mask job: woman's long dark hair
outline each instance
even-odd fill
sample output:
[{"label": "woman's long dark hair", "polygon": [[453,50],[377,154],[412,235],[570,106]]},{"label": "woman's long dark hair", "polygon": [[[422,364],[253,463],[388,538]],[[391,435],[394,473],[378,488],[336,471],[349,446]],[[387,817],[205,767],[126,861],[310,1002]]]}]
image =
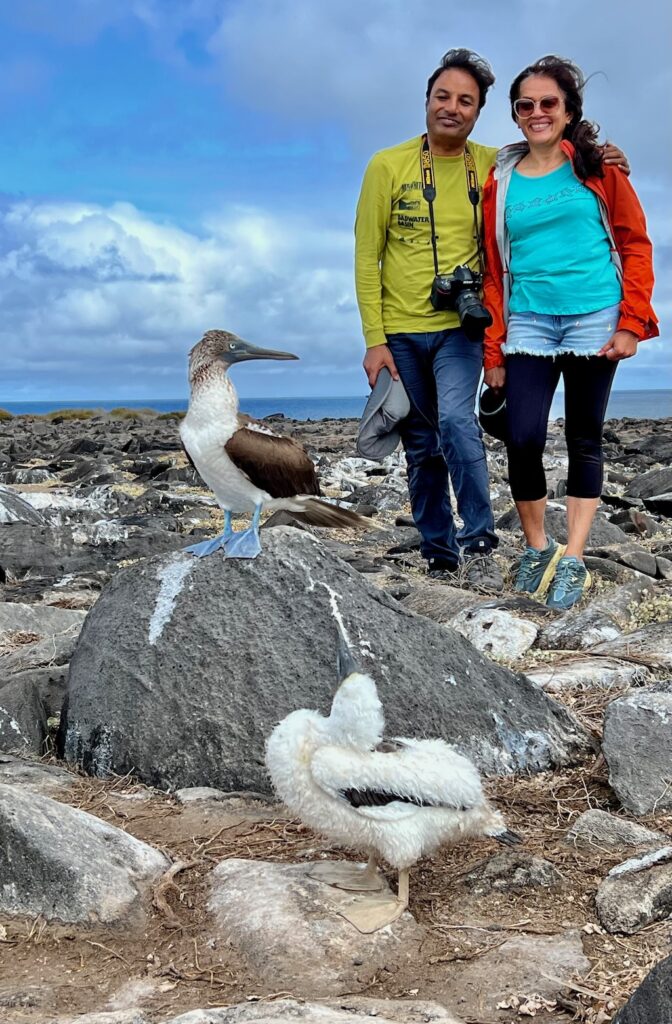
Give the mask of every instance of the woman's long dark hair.
[{"label": "woman's long dark hair", "polygon": [[546,55],[519,73],[512,83],[509,94],[513,120],[518,123],[513,106],[514,101],[519,98],[521,85],[523,81],[532,76],[545,76],[553,79],[564,95],[566,109],[572,118],[563,131],[563,137],[571,141],[575,148],[574,168],[578,177],[583,180],[592,175],[604,176],[602,164],[603,155],[601,146],[597,144],[598,125],[583,119],[583,100],[582,96],[585,80],[581,71],[573,62],[555,55]]}]

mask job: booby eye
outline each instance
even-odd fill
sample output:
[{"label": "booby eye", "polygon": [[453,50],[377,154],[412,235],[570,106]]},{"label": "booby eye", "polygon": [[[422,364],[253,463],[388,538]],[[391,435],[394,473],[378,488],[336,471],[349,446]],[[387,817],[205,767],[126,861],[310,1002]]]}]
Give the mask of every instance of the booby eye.
[{"label": "booby eye", "polygon": [[229,346],[229,350],[234,351],[236,348],[237,347],[235,342],[230,342]]}]

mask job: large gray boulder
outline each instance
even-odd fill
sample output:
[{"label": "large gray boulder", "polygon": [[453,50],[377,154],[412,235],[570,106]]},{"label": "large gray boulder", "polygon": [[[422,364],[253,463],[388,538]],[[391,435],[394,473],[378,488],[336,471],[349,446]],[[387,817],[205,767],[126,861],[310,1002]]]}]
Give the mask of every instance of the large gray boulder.
[{"label": "large gray boulder", "polygon": [[606,709],[602,749],[609,768],[609,782],[622,805],[634,814],[641,815],[672,808],[672,727],[672,693],[650,688],[632,692],[611,702]]},{"label": "large gray boulder", "polygon": [[0,784],[0,913],[13,916],[42,917],[69,923],[139,923],[142,919],[142,897],[149,884],[168,869],[169,863],[163,854],[139,840],[91,815],[20,786]]},{"label": "large gray boulder", "polygon": [[264,552],[255,560],[225,560],[220,553],[198,560],[186,554],[142,562],[117,573],[87,617],[72,661],[60,743],[64,756],[94,774],[133,772],[144,781],[159,787],[211,786],[225,790],[270,791],[264,763],[264,743],[274,726],[291,711],[303,707],[328,712],[335,688],[338,623],[342,622],[361,662],[377,679],[390,734],[445,737],[489,771],[541,770],[566,761],[589,748],[590,739],[571,715],[526,679],[484,658],[457,632],[410,613],[328,552],[307,532],[280,527],[264,533]]},{"label": "large gray boulder", "polygon": [[663,1024],[672,1024],[672,954],[653,968],[613,1019],[613,1024]]}]

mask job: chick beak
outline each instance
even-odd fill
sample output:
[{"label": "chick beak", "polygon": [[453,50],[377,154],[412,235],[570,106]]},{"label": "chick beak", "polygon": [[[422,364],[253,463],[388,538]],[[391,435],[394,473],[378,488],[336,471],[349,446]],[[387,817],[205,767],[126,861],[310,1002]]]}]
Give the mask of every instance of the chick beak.
[{"label": "chick beak", "polygon": [[353,674],[359,671],[358,666],[353,656],[350,648],[340,630],[337,645],[337,667],[339,680],[339,684]]}]

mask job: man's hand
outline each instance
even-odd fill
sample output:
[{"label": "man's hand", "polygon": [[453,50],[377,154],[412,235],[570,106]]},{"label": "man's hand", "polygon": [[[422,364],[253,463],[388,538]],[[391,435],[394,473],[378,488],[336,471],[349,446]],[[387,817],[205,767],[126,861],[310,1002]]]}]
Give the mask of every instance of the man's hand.
[{"label": "man's hand", "polygon": [[399,375],[391,351],[387,344],[380,344],[367,349],[363,364],[364,369],[367,375],[369,385],[373,389],[376,383],[380,370],[384,367],[388,368],[394,380],[399,380]]},{"label": "man's hand", "polygon": [[626,330],[617,330],[609,340],[600,350],[597,354],[599,356],[606,356],[607,359],[615,361],[632,357],[637,353],[638,339],[634,333]]},{"label": "man's hand", "polygon": [[500,366],[487,369],[484,374],[484,380],[486,385],[494,390],[499,390],[504,387],[506,374],[505,367]]},{"label": "man's hand", "polygon": [[607,141],[602,148],[603,150],[603,162],[606,164],[612,164],[620,168],[622,172],[628,176],[630,175],[630,165],[627,157],[620,148]]}]

